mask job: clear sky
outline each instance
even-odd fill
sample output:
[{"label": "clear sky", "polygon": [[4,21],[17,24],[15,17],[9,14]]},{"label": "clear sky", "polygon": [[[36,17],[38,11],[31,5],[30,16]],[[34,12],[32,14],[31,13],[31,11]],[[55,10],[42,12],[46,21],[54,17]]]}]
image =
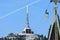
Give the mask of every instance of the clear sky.
[{"label": "clear sky", "polygon": [[[45,35],[48,36],[48,33],[50,25],[52,21],[53,12],[54,8],[52,7],[54,7],[54,3],[50,3],[50,0],[39,0],[41,1],[35,0],[0,0],[0,37],[2,37],[6,36],[10,33],[13,33],[18,34],[22,32],[25,27],[26,23],[26,5],[29,5],[29,23],[30,27],[32,30],[32,32],[33,30],[35,34],[40,34],[41,35],[42,33],[45,37]],[[47,19],[46,20],[45,14],[45,10],[48,9],[49,14],[49,18]],[[60,4],[58,4],[58,13],[60,16]],[[49,6],[48,7],[48,5],[49,5]],[[22,9],[21,10],[21,8],[22,8]]]}]

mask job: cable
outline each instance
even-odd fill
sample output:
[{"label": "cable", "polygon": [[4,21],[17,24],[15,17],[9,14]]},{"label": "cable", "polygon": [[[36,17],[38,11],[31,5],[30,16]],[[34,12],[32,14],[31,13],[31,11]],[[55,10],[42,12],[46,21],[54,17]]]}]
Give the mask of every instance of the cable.
[{"label": "cable", "polygon": [[50,1],[46,9],[47,11],[50,6]]},{"label": "cable", "polygon": [[[0,19],[2,19],[9,16],[10,15],[15,14],[15,12],[20,11],[18,10],[24,9],[27,5],[26,6],[24,6],[11,12],[5,15],[0,17]],[[29,6],[30,6],[40,1],[40,0],[36,1],[35,1],[29,4],[28,5]]]},{"label": "cable", "polygon": [[26,7],[22,7],[20,8],[15,10],[5,15],[0,17],[0,19],[2,19],[10,15],[15,14],[15,12],[16,12]]}]

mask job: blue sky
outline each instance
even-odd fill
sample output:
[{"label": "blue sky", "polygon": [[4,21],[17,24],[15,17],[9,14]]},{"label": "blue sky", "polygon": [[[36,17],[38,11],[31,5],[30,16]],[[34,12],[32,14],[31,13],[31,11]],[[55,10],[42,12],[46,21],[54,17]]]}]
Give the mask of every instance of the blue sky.
[{"label": "blue sky", "polygon": [[[29,25],[30,25],[30,27],[32,29],[32,31],[34,31],[35,34],[40,34],[40,35],[43,34],[44,36],[46,35],[46,36],[48,36],[48,30],[49,30],[49,28],[52,21],[53,11],[55,9],[53,7],[54,7],[54,3],[50,3],[50,0],[40,0],[39,2],[38,0],[0,0],[0,37],[4,37],[4,36],[7,36],[9,33],[15,33],[15,34],[18,34],[21,33],[25,27],[26,24],[26,5],[29,5]],[[47,20],[45,16],[45,11],[48,8],[48,12],[49,12],[49,18]],[[60,15],[59,12],[60,12],[60,4],[58,3],[58,13]],[[22,8],[23,6],[24,8]],[[21,7],[22,9],[20,9]],[[50,5],[48,6],[48,5]],[[35,2],[35,3],[34,3]],[[32,3],[33,3],[33,4]],[[50,3],[50,4],[49,3]],[[31,5],[30,4],[31,4]]]}]

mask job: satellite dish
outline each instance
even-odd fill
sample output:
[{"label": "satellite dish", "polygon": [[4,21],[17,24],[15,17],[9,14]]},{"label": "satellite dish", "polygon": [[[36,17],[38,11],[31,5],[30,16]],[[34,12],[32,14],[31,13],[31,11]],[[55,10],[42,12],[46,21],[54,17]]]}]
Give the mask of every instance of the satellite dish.
[{"label": "satellite dish", "polygon": [[49,14],[47,10],[45,10],[45,17],[48,18],[49,16]]}]

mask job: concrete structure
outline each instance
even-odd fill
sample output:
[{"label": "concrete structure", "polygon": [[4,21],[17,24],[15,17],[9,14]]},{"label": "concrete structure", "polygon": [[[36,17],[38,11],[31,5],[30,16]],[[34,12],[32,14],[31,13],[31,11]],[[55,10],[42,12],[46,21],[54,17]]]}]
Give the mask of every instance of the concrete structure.
[{"label": "concrete structure", "polygon": [[40,35],[36,34],[30,29],[28,17],[28,7],[27,5],[27,9],[26,18],[26,25],[23,31],[21,32],[23,33],[16,34],[18,35],[11,33],[7,36],[2,38],[0,38],[0,40],[47,40],[47,38],[45,37],[42,36],[44,35]]}]

